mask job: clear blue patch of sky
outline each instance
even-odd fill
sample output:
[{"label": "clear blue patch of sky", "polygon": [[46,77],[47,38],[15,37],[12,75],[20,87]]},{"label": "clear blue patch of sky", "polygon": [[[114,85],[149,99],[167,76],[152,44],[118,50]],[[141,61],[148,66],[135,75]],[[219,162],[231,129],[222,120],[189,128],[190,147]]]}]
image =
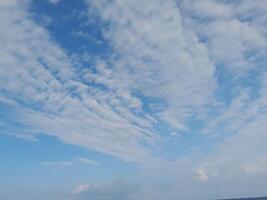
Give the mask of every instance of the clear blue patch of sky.
[{"label": "clear blue patch of sky", "polygon": [[[70,1],[61,1],[57,4],[53,4],[46,0],[42,0],[38,1],[33,1],[30,10],[32,15],[36,22],[42,25],[44,16],[49,17],[51,22],[46,25],[46,27],[51,35],[69,54],[86,52],[94,54],[97,54],[98,57],[105,56],[106,53],[110,51],[110,48],[108,44],[103,35],[102,30],[105,25],[94,13],[90,14],[90,12],[94,10],[88,8],[84,1],[80,0]],[[78,36],[79,32],[85,34],[82,36]],[[90,16],[90,20],[88,20],[88,16]]]},{"label": "clear blue patch of sky", "polygon": [[[135,164],[125,162],[110,156],[88,149],[74,145],[66,144],[54,137],[43,135],[37,135],[37,141],[30,141],[8,135],[0,134],[0,160],[1,164],[0,171],[1,180],[8,184],[13,184],[16,182],[22,182],[26,184],[49,184],[52,180],[54,184],[58,183],[58,184],[62,183],[62,179],[67,180],[70,184],[91,183],[99,181],[105,181],[114,179],[127,177],[127,179],[131,179],[137,171]],[[55,168],[40,164],[43,162],[57,162],[62,161],[73,162],[73,166],[67,166],[62,169]],[[81,163],[74,159],[77,157],[84,157],[100,163],[100,166]]]}]

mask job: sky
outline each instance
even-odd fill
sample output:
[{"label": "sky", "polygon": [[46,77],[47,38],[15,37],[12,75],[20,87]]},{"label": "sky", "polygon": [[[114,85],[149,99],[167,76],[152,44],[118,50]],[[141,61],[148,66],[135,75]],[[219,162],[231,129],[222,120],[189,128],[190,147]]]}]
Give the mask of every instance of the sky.
[{"label": "sky", "polygon": [[155,0],[149,1],[128,0],[0,0],[0,200],[172,200],[215,199],[260,196],[266,196],[267,170],[267,1],[261,0],[219,0]]}]

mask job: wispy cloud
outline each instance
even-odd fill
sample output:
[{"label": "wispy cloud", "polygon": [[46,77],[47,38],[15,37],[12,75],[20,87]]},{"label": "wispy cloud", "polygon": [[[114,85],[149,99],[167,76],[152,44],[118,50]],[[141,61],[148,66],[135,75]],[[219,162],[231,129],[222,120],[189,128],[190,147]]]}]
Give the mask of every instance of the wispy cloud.
[{"label": "wispy cloud", "polygon": [[80,164],[84,164],[91,165],[100,166],[101,164],[93,160],[87,159],[89,158],[81,157],[75,157],[74,159],[67,161],[48,161],[40,162],[40,164],[45,166],[52,167],[58,169],[65,169],[63,168],[71,166],[75,165],[78,166]]},{"label": "wispy cloud", "polygon": [[56,5],[57,4],[62,0],[48,0],[49,2]]},{"label": "wispy cloud", "polygon": [[[78,58],[89,56],[86,54],[69,56],[66,50],[59,46],[50,35],[49,31],[35,22],[30,15],[27,2],[13,1],[1,1],[0,23],[1,27],[0,36],[0,86],[1,102],[10,106],[16,115],[15,121],[23,126],[16,134],[25,135],[26,130],[31,130],[30,135],[34,136],[40,132],[57,137],[66,143],[93,149],[125,160],[160,165],[177,175],[173,185],[169,193],[193,184],[196,191],[200,183],[194,183],[196,178],[204,180],[201,184],[219,183],[216,177],[221,177],[222,183],[229,183],[233,173],[236,181],[244,180],[240,172],[249,176],[254,173],[266,176],[264,168],[266,153],[266,115],[267,107],[266,38],[267,34],[266,21],[267,6],[265,1],[240,1],[235,3],[228,1],[150,1],[144,2],[132,0],[126,1],[87,1],[88,17],[93,14],[108,26],[101,27],[105,39],[111,47],[109,55],[104,58],[98,58],[87,68]],[[159,159],[153,159],[166,139],[177,140],[176,136],[183,137],[183,133],[190,135],[215,147],[209,155],[192,157],[185,162],[181,159],[171,162],[164,161],[164,155]],[[69,166],[68,162],[44,162],[49,166]],[[98,165],[97,162],[84,158],[77,158],[78,162]],[[182,188],[178,183],[179,177],[183,181]],[[167,127],[160,133],[162,127]]]},{"label": "wispy cloud", "polygon": [[[184,26],[182,17],[179,9],[176,5],[175,1],[156,1],[144,3],[137,1],[115,1],[111,3],[104,1],[88,1],[88,4],[95,7],[104,21],[111,24],[111,28],[106,32],[107,38],[114,47],[114,54],[121,59],[113,61],[114,69],[117,73],[127,73],[123,76],[129,77],[131,81],[129,87],[140,92],[145,96],[152,97],[160,99],[161,108],[156,112],[152,110],[157,118],[166,122],[175,130],[189,130],[188,126],[185,122],[187,118],[196,114],[201,107],[209,103],[215,86],[215,82],[214,78],[215,68],[209,58],[207,47],[202,43],[198,41],[196,33]],[[191,81],[186,81],[189,77]],[[123,66],[126,69],[122,70]]]},{"label": "wispy cloud", "polygon": [[87,158],[81,157],[77,157],[76,160],[81,163],[91,165],[95,165],[100,166],[100,163],[97,162],[93,160],[91,160]]},{"label": "wispy cloud", "polygon": [[[29,129],[37,133],[41,132],[55,136],[67,143],[74,144],[93,149],[128,160],[139,161],[148,156],[147,150],[140,145],[139,140],[148,144],[154,142],[152,127],[153,118],[143,112],[140,102],[125,85],[121,80],[113,76],[113,72],[109,69],[106,63],[101,61],[94,66],[95,72],[89,69],[84,69],[81,76],[75,72],[76,67],[63,49],[52,40],[46,30],[38,25],[32,20],[28,11],[28,4],[24,2],[14,1],[13,3],[1,4],[1,41],[3,45],[0,50],[3,57],[0,62],[1,66],[1,94],[8,94],[8,96],[20,103],[19,107],[13,108],[17,115],[16,121],[23,125],[24,129],[21,129],[21,135],[24,131]],[[103,87],[94,87],[93,82],[96,80],[108,84],[104,90]],[[14,10],[14,14],[10,14],[9,9]],[[12,52],[16,52],[15,56]]]},{"label": "wispy cloud", "polygon": [[40,164],[46,166],[58,169],[64,169],[66,167],[73,166],[74,164],[73,162],[67,161],[52,161],[54,162],[50,161],[46,161],[48,162],[40,162]]}]

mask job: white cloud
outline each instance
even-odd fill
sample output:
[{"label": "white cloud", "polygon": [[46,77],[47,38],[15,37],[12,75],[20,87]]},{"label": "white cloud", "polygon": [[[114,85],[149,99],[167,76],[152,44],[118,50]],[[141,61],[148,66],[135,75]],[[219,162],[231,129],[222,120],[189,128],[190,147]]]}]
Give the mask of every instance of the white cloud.
[{"label": "white cloud", "polygon": [[233,8],[227,4],[221,3],[218,1],[212,1],[206,0],[198,1],[194,0],[191,0],[187,1],[183,1],[182,6],[183,6],[190,10],[190,14],[193,15],[198,18],[206,18],[210,19],[215,18],[228,18],[232,17],[233,13]]},{"label": "white cloud", "polygon": [[68,167],[74,165],[74,164],[73,162],[65,161],[45,161],[47,162],[42,162],[39,164],[46,166],[58,169],[65,169],[63,168]]},{"label": "white cloud", "polygon": [[[113,61],[114,68],[113,70],[125,76],[131,80],[129,87],[140,92],[145,96],[159,98],[161,101],[166,103],[156,115],[160,119],[170,124],[175,129],[187,129],[185,122],[186,118],[194,115],[203,106],[207,104],[212,97],[212,93],[215,85],[214,78],[215,69],[209,58],[206,46],[199,42],[195,33],[189,29],[184,27],[179,9],[174,1],[156,1],[143,3],[139,1],[115,1],[111,3],[104,1],[87,1],[91,6],[95,6],[103,20],[111,24],[110,29],[105,32],[105,37],[113,44],[114,54],[120,59]],[[187,81],[189,77],[190,81]]]},{"label": "white cloud", "polygon": [[89,159],[88,158],[80,157],[76,157],[74,160],[70,161],[48,161],[40,162],[40,164],[46,166],[58,169],[64,169],[65,167],[72,166],[78,164],[84,164],[91,165],[100,166],[100,163],[97,162]]},{"label": "white cloud", "polygon": [[78,185],[74,190],[73,193],[76,194],[89,190],[91,187],[89,184],[80,184],[82,185]]},{"label": "white cloud", "polygon": [[57,4],[62,0],[49,0],[49,2],[56,5]]},{"label": "white cloud", "polygon": [[89,159],[87,158],[81,157],[77,157],[76,160],[81,163],[92,165],[96,165],[98,166],[101,164],[97,162]]},{"label": "white cloud", "polygon": [[[32,130],[30,134],[45,133],[59,138],[64,142],[89,148],[130,161],[148,161],[153,178],[158,179],[164,184],[148,184],[140,194],[144,199],[167,199],[177,199],[177,193],[181,193],[182,199],[188,199],[194,190],[194,197],[202,196],[212,188],[219,194],[209,193],[211,198],[218,197],[229,192],[233,194],[247,194],[243,187],[245,180],[255,174],[252,178],[253,183],[266,183],[266,170],[263,170],[267,153],[266,142],[266,120],[267,96],[266,69],[259,66],[266,52],[266,6],[258,1],[253,5],[247,1],[235,4],[211,1],[195,2],[193,8],[189,8],[185,1],[178,5],[173,1],[140,2],[131,0],[110,3],[103,1],[87,1],[90,5],[97,9],[99,16],[111,25],[104,33],[105,37],[110,43],[114,51],[109,60],[98,60],[95,66],[90,66],[95,70],[85,69],[78,75],[73,61],[50,37],[47,31],[32,21],[24,4],[1,3],[0,22],[1,27],[0,36],[0,55],[0,94],[7,94],[2,102],[18,104],[22,102],[25,107],[14,106],[18,122],[26,128],[17,134],[25,135],[24,130]],[[220,139],[217,149],[208,156],[199,157],[171,162],[162,161],[151,164],[149,147],[161,139],[154,129],[161,120],[170,124],[173,133],[179,134],[181,130],[190,131],[190,123],[186,123],[193,117],[203,120],[205,128],[201,132],[217,135]],[[232,82],[227,90],[228,103],[216,98],[216,92],[220,93],[219,71],[224,67]],[[146,97],[154,98],[160,101],[161,106],[150,104],[157,108],[148,113],[144,111],[142,98],[133,95],[136,90]],[[259,74],[252,79],[259,82],[259,89],[252,90],[254,85],[249,85],[247,77],[249,70],[255,70]],[[114,188],[108,184],[108,193],[103,189],[94,186],[93,189],[100,199],[102,193],[109,195]],[[80,186],[80,193],[88,191],[93,196],[88,185]],[[258,188],[253,187],[253,191],[264,192],[263,184]],[[159,165],[165,163],[155,171],[151,170],[151,165]],[[46,162],[46,165],[69,165],[67,164]],[[95,163],[83,157],[80,162]],[[184,188],[194,189],[183,194]],[[191,9],[195,10],[195,16],[190,15]],[[217,189],[225,185],[223,192]],[[195,178],[206,181],[197,182]],[[245,19],[248,12],[250,19]],[[102,86],[94,88],[94,84]]]},{"label": "white cloud", "polygon": [[201,181],[207,181],[208,179],[208,175],[206,173],[203,169],[198,169],[196,172],[196,178]]},{"label": "white cloud", "polygon": [[[100,16],[111,25],[105,35],[112,45],[119,60],[113,60],[114,70],[126,74],[125,76],[130,79],[128,83],[130,87],[142,92],[145,96],[161,98],[165,103],[156,114],[157,118],[168,122],[174,129],[187,130],[191,127],[185,121],[194,115],[205,122],[203,131],[220,138],[217,148],[208,156],[206,155],[188,158],[188,162],[183,163],[179,162],[168,163],[161,168],[151,172],[153,179],[157,171],[162,173],[156,177],[161,181],[165,177],[169,189],[163,189],[155,184],[149,183],[152,188],[146,195],[147,199],[166,199],[166,194],[172,199],[177,199],[177,194],[183,193],[185,188],[190,188],[189,195],[185,194],[183,199],[201,199],[230,197],[225,194],[243,196],[257,194],[263,194],[265,190],[261,184],[258,188],[251,185],[266,183],[266,172],[263,168],[267,149],[264,145],[266,138],[266,83],[265,65],[266,43],[266,4],[255,0],[255,4],[248,1],[234,3],[218,1],[193,1],[193,9],[188,1],[182,1],[178,9],[173,1],[158,1],[143,3],[136,1],[115,1],[111,3],[104,1],[88,1],[89,4],[96,7]],[[216,94],[222,92],[220,86],[228,81],[232,82],[225,92],[225,101],[216,98]],[[248,74],[256,71],[262,76],[253,76],[254,83],[259,82],[259,89],[252,84],[248,84]],[[226,79],[222,84],[218,79],[219,75]],[[204,181],[200,183],[194,181],[195,177]],[[246,180],[250,180],[255,184],[246,184]],[[226,70],[225,74],[219,74],[221,69]],[[245,188],[251,188],[250,192]],[[255,173],[259,176],[250,175]],[[196,11],[192,15],[192,10]]]},{"label": "white cloud", "polygon": [[[16,115],[16,123],[20,123],[23,128],[17,133],[23,135],[30,129],[32,134],[44,133],[57,137],[67,143],[79,145],[87,148],[91,148],[127,160],[136,161],[140,161],[147,157],[149,153],[139,142],[153,144],[156,136],[152,129],[153,118],[142,111],[140,102],[125,85],[122,80],[118,79],[108,68],[105,62],[100,62],[95,66],[96,72],[85,70],[83,75],[79,76],[75,72],[76,69],[68,55],[50,37],[48,33],[44,28],[39,26],[32,20],[30,15],[27,11],[28,4],[24,2],[15,2],[12,4],[1,4],[1,18],[0,22],[1,26],[1,46],[0,51],[3,56],[0,61],[0,71],[1,95],[6,95],[8,99],[16,101],[20,106],[12,108]],[[107,90],[92,86],[93,81],[100,81]]]},{"label": "white cloud", "polygon": [[85,199],[104,200],[102,199],[109,200],[118,200],[116,199],[132,200],[139,199],[136,196],[138,192],[139,188],[137,185],[128,183],[128,182],[120,180],[116,180],[116,181],[109,182],[97,184],[87,184],[79,185],[75,188],[74,193],[75,194],[74,199],[82,200]]},{"label": "white cloud", "polygon": [[[264,11],[266,11],[266,3],[262,3],[262,1],[254,1],[253,5],[248,1],[244,1],[236,3],[230,2],[224,3],[217,1],[183,1],[181,5],[183,9],[183,16],[188,17],[186,24],[195,31],[199,38],[204,40],[208,49],[210,57],[215,64],[224,66],[230,70],[234,70],[236,76],[245,72],[253,66],[249,59],[249,53],[264,50],[261,48],[266,48],[266,29],[263,24],[266,20]],[[209,18],[202,20],[203,15]],[[190,17],[191,13],[193,13],[194,17]]]}]

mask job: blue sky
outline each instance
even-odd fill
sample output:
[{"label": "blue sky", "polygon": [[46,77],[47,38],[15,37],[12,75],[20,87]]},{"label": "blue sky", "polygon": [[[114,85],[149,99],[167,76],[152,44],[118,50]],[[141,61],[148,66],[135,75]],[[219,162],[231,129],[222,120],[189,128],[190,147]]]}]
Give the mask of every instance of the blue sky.
[{"label": "blue sky", "polygon": [[267,45],[267,2],[259,0],[252,1],[166,0],[144,1],[136,0],[21,0],[1,0],[0,5],[0,180],[0,198],[6,200],[28,199],[75,200],[107,200],[208,199],[255,196],[266,196],[267,174],[267,149],[266,145],[267,137],[267,69],[266,65]]}]

